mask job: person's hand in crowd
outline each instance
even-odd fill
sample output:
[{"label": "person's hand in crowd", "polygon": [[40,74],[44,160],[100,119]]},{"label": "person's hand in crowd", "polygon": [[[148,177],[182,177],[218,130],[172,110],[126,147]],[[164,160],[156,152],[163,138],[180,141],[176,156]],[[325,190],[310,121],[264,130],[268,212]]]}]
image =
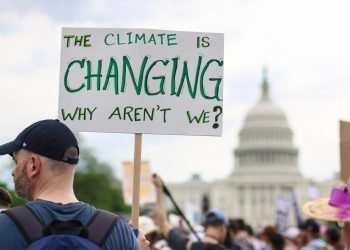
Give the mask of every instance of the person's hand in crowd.
[{"label": "person's hand in crowd", "polygon": [[[150,250],[150,243],[146,238],[143,232],[141,231],[143,230],[138,229],[137,239],[139,246],[141,250]],[[133,230],[134,228],[131,221],[130,220],[129,225]]]},{"label": "person's hand in crowd", "polygon": [[141,250],[150,250],[150,243],[146,238],[143,232],[141,231],[143,230],[139,230],[137,238],[137,240],[139,244]]},{"label": "person's hand in crowd", "polygon": [[157,195],[156,205],[154,211],[154,220],[156,224],[164,235],[165,236],[167,236],[171,228],[171,226],[168,221],[167,216],[167,212],[166,207],[165,198],[163,190],[163,182],[161,178],[157,175],[153,173],[152,180],[156,189],[156,197]]}]

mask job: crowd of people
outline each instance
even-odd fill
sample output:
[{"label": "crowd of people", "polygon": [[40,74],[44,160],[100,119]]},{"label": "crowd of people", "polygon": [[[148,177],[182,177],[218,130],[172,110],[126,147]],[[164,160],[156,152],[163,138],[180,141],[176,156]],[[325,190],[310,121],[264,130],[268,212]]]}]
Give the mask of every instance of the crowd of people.
[{"label": "crowd of people", "polygon": [[[146,237],[150,243],[150,248],[155,250],[164,249],[184,250],[211,249],[256,250],[319,250],[323,249],[334,250],[339,250],[344,249],[348,246],[347,241],[350,236],[348,231],[350,227],[348,223],[344,223],[343,234],[340,227],[335,223],[322,223],[314,219],[310,218],[303,221],[297,226],[289,228],[282,232],[278,232],[276,225],[268,225],[259,231],[255,233],[251,226],[241,218],[227,218],[222,210],[212,209],[206,212],[203,218],[203,232],[192,232],[186,223],[181,223],[173,224],[169,222],[167,213],[165,197],[162,187],[163,183],[159,176],[154,176],[153,179],[157,192],[157,201],[154,210],[142,216],[144,221],[148,220],[144,225],[140,224],[141,229],[145,228]],[[146,228],[152,228],[150,234]],[[193,237],[193,233],[199,235],[199,237]],[[161,249],[157,243],[162,242]]]},{"label": "crowd of people", "polygon": [[0,249],[11,249],[22,250],[34,245],[40,249],[91,249],[83,247],[91,241],[96,249],[120,249],[165,250],[169,249],[180,250],[223,250],[227,249],[236,250],[338,250],[350,248],[350,222],[345,222],[349,216],[344,219],[339,228],[338,223],[320,225],[320,221],[310,218],[282,232],[278,231],[274,225],[268,225],[258,232],[254,232],[247,222],[240,218],[228,218],[223,211],[212,209],[206,212],[203,217],[202,224],[194,228],[181,220],[177,223],[171,222],[168,215],[163,181],[159,176],[153,175],[152,179],[156,190],[157,198],[154,209],[150,212],[139,217],[139,231],[134,231],[131,225],[114,214],[103,210],[99,210],[91,205],[78,200],[74,193],[73,186],[75,167],[79,160],[79,148],[77,140],[71,130],[65,125],[57,120],[44,120],[34,123],[25,129],[12,141],[0,146],[0,155],[9,154],[15,162],[15,166],[12,172],[16,195],[28,201],[25,206],[18,206],[11,209],[11,195],[4,189],[0,189]]}]

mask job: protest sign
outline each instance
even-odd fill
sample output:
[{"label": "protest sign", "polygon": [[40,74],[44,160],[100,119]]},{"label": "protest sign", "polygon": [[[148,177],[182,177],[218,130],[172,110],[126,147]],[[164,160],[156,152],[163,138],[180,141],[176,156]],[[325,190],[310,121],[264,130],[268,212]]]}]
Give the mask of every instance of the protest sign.
[{"label": "protest sign", "polygon": [[[148,161],[142,161],[141,164],[140,188],[140,198],[139,203],[142,204],[151,203],[155,203],[156,199],[155,189],[151,179],[153,173],[150,165]],[[123,176],[122,180],[123,192],[124,202],[130,205],[132,204],[133,184],[133,171],[134,163],[130,161],[125,161],[122,165],[122,170]]]},{"label": "protest sign", "polygon": [[69,126],[73,131],[135,133],[132,203],[132,223],[137,228],[138,224],[139,202],[141,171],[141,155],[142,133],[221,136],[222,132],[223,98],[223,74],[224,38],[223,34],[142,29],[88,28],[63,28],[61,38],[61,53],[59,93],[58,118]]},{"label": "protest sign", "polygon": [[348,183],[350,176],[350,154],[349,156],[350,148],[350,122],[340,121],[340,164],[341,162],[340,174],[341,180],[345,182],[346,183]]},{"label": "protest sign", "polygon": [[223,90],[224,38],[223,34],[142,29],[88,28],[63,28],[61,40],[61,54],[58,117],[74,131],[137,133],[195,135],[207,135],[220,136],[222,132],[223,100]]}]

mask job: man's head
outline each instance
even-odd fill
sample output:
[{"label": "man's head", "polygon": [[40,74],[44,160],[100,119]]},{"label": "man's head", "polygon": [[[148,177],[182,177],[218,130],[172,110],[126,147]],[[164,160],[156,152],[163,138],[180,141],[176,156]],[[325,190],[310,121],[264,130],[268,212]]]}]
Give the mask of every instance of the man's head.
[{"label": "man's head", "polygon": [[303,244],[305,244],[313,239],[317,238],[319,235],[320,230],[320,226],[318,222],[317,222],[313,219],[307,219],[298,226],[300,230],[300,239]]},{"label": "man's head", "polygon": [[42,120],[31,125],[25,129],[12,141],[6,144],[0,146],[0,155],[8,154],[12,156],[16,164],[16,166],[12,173],[14,180],[16,192],[19,197],[29,200],[33,199],[33,183],[38,181],[40,176],[50,177],[59,175],[65,172],[66,166],[72,166],[77,164],[79,159],[79,149],[77,141],[71,130],[65,125],[57,120]]},{"label": "man's head", "polygon": [[245,221],[241,218],[232,218],[231,220],[230,218],[228,225],[229,223],[230,235],[231,239],[234,240],[235,240],[236,236],[241,232],[246,231],[246,226]]},{"label": "man's head", "polygon": [[334,245],[339,243],[341,236],[340,230],[338,228],[334,227],[328,227],[326,231],[324,237],[327,243],[331,245]]},{"label": "man's head", "polygon": [[0,188],[0,211],[6,209],[10,208],[11,207],[12,199],[10,194],[6,189],[2,188]]},{"label": "man's head", "polygon": [[212,209],[213,210],[209,210],[204,216],[204,220],[203,223],[206,232],[209,230],[216,230],[219,236],[219,241],[222,242],[225,240],[227,232],[227,219],[223,211]]}]

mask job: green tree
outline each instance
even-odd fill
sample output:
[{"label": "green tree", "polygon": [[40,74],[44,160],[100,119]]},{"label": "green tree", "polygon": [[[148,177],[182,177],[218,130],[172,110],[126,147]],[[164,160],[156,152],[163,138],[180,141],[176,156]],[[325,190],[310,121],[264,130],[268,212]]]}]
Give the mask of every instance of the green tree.
[{"label": "green tree", "polygon": [[1,167],[2,179],[0,183],[0,186],[6,189],[11,194],[12,202],[11,206],[13,207],[27,203],[26,202],[26,201],[22,199],[17,197],[13,188],[9,188],[12,187],[13,187],[13,179],[11,175],[12,170],[14,169],[15,165],[13,161],[10,157],[8,157],[8,161]]},{"label": "green tree", "polygon": [[16,196],[14,191],[8,188],[6,184],[4,183],[0,183],[0,187],[2,187],[9,191],[10,195],[11,193],[12,202],[11,206],[14,207],[20,205],[25,204],[25,201],[24,200],[19,198]]},{"label": "green tree", "polygon": [[77,135],[80,147],[80,161],[77,167],[74,184],[74,190],[79,200],[89,203],[98,208],[119,212],[130,212],[131,208],[124,203],[122,192],[121,183],[116,177],[111,166],[107,163],[99,161],[97,157],[93,154],[94,150],[85,146],[81,137],[82,136]]}]

